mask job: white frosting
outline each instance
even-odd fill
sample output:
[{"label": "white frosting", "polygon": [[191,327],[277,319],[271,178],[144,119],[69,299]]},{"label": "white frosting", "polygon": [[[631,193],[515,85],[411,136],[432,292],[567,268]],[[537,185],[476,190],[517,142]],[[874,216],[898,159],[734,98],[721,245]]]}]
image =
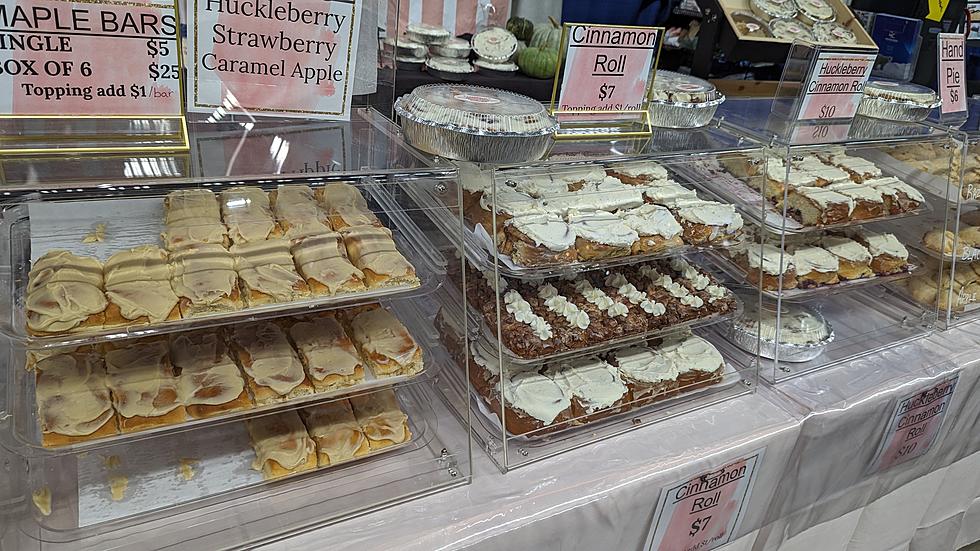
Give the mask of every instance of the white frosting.
[{"label": "white frosting", "polygon": [[628,379],[651,384],[666,381],[676,380],[679,374],[678,369],[671,360],[656,350],[645,347],[633,347],[619,350],[614,353],[620,372]]},{"label": "white frosting", "polygon": [[874,163],[863,158],[850,156],[842,153],[829,156],[829,161],[834,165],[861,176],[866,177],[876,178],[882,175],[881,171]]},{"label": "white frosting", "polygon": [[[540,202],[528,195],[517,191],[512,188],[505,186],[496,186],[495,192],[496,198],[496,208],[498,213],[504,213],[515,217],[521,215],[537,213],[541,213],[542,210]],[[494,204],[494,192],[485,191],[480,200],[481,207],[485,210],[490,210]]]},{"label": "white frosting", "polygon": [[647,294],[639,290],[632,284],[627,279],[622,273],[616,272],[611,272],[605,279],[606,286],[616,287],[619,294],[625,297],[634,305],[638,305],[647,313],[658,317],[666,312],[665,306],[653,300],[650,300]]},{"label": "white frosting", "polygon": [[606,172],[600,167],[592,166],[587,168],[582,168],[554,173],[552,177],[556,180],[566,185],[567,190],[567,184],[576,184],[581,182],[598,184],[604,181],[607,177]]},{"label": "white frosting", "polygon": [[602,182],[594,186],[588,186],[578,193],[582,202],[579,210],[593,209],[613,211],[617,209],[633,208],[644,204],[642,189],[635,186],[628,185],[613,177],[607,176]]},{"label": "white frosting", "polygon": [[629,227],[617,215],[607,212],[598,211],[585,213],[573,213],[569,215],[568,221],[574,234],[578,237],[601,244],[619,247],[631,246],[639,237],[636,231]]},{"label": "white frosting", "polygon": [[575,288],[586,300],[605,312],[611,317],[624,317],[628,315],[629,311],[626,305],[614,300],[600,289],[594,288],[588,280],[580,279],[574,284]]},{"label": "white frosting", "polygon": [[587,413],[592,413],[612,407],[617,401],[621,400],[628,390],[620,378],[616,368],[598,358],[585,358],[571,361],[558,367],[549,369],[548,374],[580,403]]},{"label": "white frosting", "polygon": [[792,163],[797,168],[808,173],[817,178],[833,183],[850,181],[850,175],[845,171],[838,167],[824,163],[821,159],[814,155],[807,155],[802,160]]},{"label": "white frosting", "polygon": [[703,299],[690,293],[683,285],[673,280],[671,276],[664,274],[660,274],[654,270],[650,270],[645,275],[653,280],[652,274],[656,273],[658,277],[654,279],[654,283],[664,288],[673,297],[680,299],[681,304],[698,308],[702,307],[704,303]]},{"label": "white frosting", "polygon": [[697,199],[697,195],[695,191],[684,187],[677,183],[672,181],[666,181],[645,188],[644,195],[656,204],[672,207],[677,201],[686,200]]},{"label": "white frosting", "polygon": [[546,424],[551,424],[561,413],[571,406],[570,396],[564,387],[551,379],[534,371],[521,371],[511,374],[501,386],[504,399],[513,409],[518,410]]},{"label": "white frosting", "polygon": [[892,234],[887,233],[883,234],[872,234],[868,233],[863,237],[868,249],[872,256],[876,257],[883,254],[907,260],[909,255],[908,251],[904,245]]},{"label": "white frosting", "polygon": [[779,276],[795,266],[795,259],[789,252],[783,252],[780,248],[767,244],[761,245],[755,244],[751,244],[745,248],[749,266],[752,270],[757,270],[761,267],[764,272],[771,275]]},{"label": "white frosting", "polygon": [[550,176],[545,174],[525,177],[518,180],[508,181],[507,185],[512,186],[519,192],[527,194],[534,197],[543,198],[556,195],[567,194],[569,191],[566,182],[555,180]]},{"label": "white frosting", "polygon": [[565,297],[559,294],[557,289],[550,284],[544,284],[538,287],[538,296],[543,299],[547,308],[551,311],[563,316],[569,324],[583,330],[589,327],[591,321],[587,313],[583,311]]},{"label": "white frosting", "polygon": [[727,294],[725,288],[713,284],[708,286],[705,290],[709,296],[708,302],[713,303],[718,300],[725,298],[726,294]]},{"label": "white frosting", "polygon": [[852,182],[844,182],[830,185],[825,188],[834,191],[858,201],[866,201],[879,203],[883,203],[882,193],[869,185],[863,184],[859,184]]},{"label": "white frosting", "polygon": [[523,216],[510,219],[507,223],[534,241],[536,245],[545,247],[552,251],[565,251],[574,245],[576,237],[567,223],[556,215],[550,214],[541,215]]},{"label": "white frosting", "polygon": [[866,184],[870,186],[885,195],[892,196],[896,196],[899,192],[903,193],[913,200],[920,203],[925,200],[922,194],[916,189],[893,177],[887,177],[867,181]]},{"label": "white frosting", "polygon": [[461,161],[457,163],[460,184],[465,191],[473,193],[479,193],[491,190],[493,181],[492,172],[488,170],[486,171],[480,169],[479,165],[473,163]]},{"label": "white frosting", "polygon": [[822,248],[815,246],[800,246],[791,249],[796,268],[797,274],[805,274],[813,272],[826,273],[836,272],[839,268],[839,262],[837,257]]},{"label": "white frosting", "polygon": [[854,262],[861,262],[866,263],[872,261],[872,256],[868,249],[859,243],[849,238],[828,236],[822,239],[821,243],[822,247],[832,254],[842,259]]},{"label": "white frosting", "polygon": [[704,274],[700,272],[693,266],[684,259],[678,257],[671,260],[671,268],[682,275],[682,277],[690,281],[696,290],[704,290],[710,283],[710,279]]},{"label": "white frosting", "polygon": [[843,204],[847,205],[849,213],[853,211],[855,203],[852,198],[828,188],[812,187],[798,187],[795,191],[801,196],[809,200],[822,209],[826,209],[832,205],[838,205]]},{"label": "white frosting", "polygon": [[504,301],[506,305],[506,310],[513,315],[517,321],[531,326],[536,336],[542,340],[548,340],[553,336],[552,329],[545,319],[533,313],[530,304],[515,290],[510,290],[504,296]]},{"label": "white frosting", "polygon": [[771,158],[767,159],[766,170],[766,177],[770,180],[794,187],[805,186],[810,185],[814,183],[814,177],[805,171],[795,169],[791,167],[787,177],[787,166],[779,159],[775,159]]},{"label": "white frosting", "polygon": [[574,193],[567,193],[555,196],[545,198],[541,200],[541,208],[546,212],[564,216],[574,209],[578,209],[587,206],[588,200],[586,194],[579,192]]},{"label": "white frosting", "polygon": [[642,179],[650,181],[665,180],[668,178],[668,172],[664,167],[653,161],[648,161],[641,164],[634,163],[609,167],[616,172],[626,177]]},{"label": "white frosting", "polygon": [[670,239],[680,234],[684,230],[668,209],[659,205],[645,204],[632,209],[622,210],[617,213],[629,227],[636,231],[641,236],[661,236],[666,239]]},{"label": "white frosting", "polygon": [[661,353],[673,362],[678,368],[681,373],[691,370],[705,372],[713,372],[723,366],[724,360],[722,356],[712,344],[702,338],[695,336],[689,336],[681,340],[666,344],[660,349]]}]

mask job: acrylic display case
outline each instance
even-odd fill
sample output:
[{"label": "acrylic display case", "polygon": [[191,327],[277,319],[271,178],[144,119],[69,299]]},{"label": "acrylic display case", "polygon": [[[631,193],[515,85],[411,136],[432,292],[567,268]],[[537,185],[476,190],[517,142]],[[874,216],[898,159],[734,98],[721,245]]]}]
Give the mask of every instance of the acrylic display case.
[{"label": "acrylic display case", "polygon": [[[460,226],[454,235],[407,192],[412,188],[456,188],[456,171],[426,167],[398,141],[389,121],[374,111],[359,110],[345,123],[191,123],[192,153],[170,159],[127,157],[14,161],[0,201],[4,287],[0,444],[11,484],[3,486],[2,545],[20,549],[117,549],[246,547],[469,482],[470,467],[469,419],[448,413],[465,395],[442,381],[455,369],[426,309],[447,286],[461,288],[461,272],[450,264],[459,254]],[[465,326],[467,320],[442,314],[445,322]]]},{"label": "acrylic display case", "polygon": [[718,115],[726,128],[766,145],[760,153],[736,159],[710,178],[710,187],[720,196],[742,206],[754,231],[750,239],[762,248],[728,249],[715,256],[730,276],[761,293],[761,314],[730,327],[733,342],[759,337],[760,374],[772,383],[836,364],[919,337],[935,327],[937,303],[917,300],[925,288],[934,290],[940,279],[935,260],[948,241],[945,231],[949,206],[946,177],[929,178],[913,166],[912,158],[926,158],[937,165],[949,165],[956,151],[950,133],[921,123],[902,123],[860,116],[846,123],[802,125],[784,132],[770,113],[773,101],[748,99],[727,101]]},{"label": "acrylic display case", "polygon": [[[759,150],[750,141],[713,126],[698,129],[660,130],[646,139],[557,141],[542,160],[507,166],[458,162],[460,189],[413,187],[412,193],[445,231],[459,223],[456,214],[462,201],[465,288],[442,287],[435,326],[456,368],[454,385],[471,398],[459,405],[458,416],[471,416],[474,437],[503,472],[755,390],[756,364],[744,355],[734,360],[724,327],[758,300],[758,293],[737,293],[732,280],[711,258],[712,253],[744,242],[744,213],[711,190],[702,174],[691,168]],[[428,156],[434,167],[449,162]],[[468,329],[453,321],[466,318]]]}]

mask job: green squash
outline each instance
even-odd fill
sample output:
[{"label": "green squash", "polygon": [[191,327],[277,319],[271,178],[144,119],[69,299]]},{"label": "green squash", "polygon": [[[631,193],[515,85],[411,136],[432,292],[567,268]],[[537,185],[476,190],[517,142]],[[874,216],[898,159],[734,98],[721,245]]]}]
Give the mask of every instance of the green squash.
[{"label": "green squash", "polygon": [[559,50],[561,43],[561,28],[553,18],[549,16],[549,21],[535,26],[534,31],[529,43],[529,47],[534,47],[553,50]]},{"label": "green squash", "polygon": [[517,48],[514,54],[511,58],[511,62],[517,63],[520,53],[527,48],[527,44],[522,40],[518,40]]},{"label": "green squash", "polygon": [[534,78],[545,79],[553,78],[558,65],[558,51],[555,49],[546,49],[534,47],[529,47],[520,52],[518,59],[517,65],[523,73]]},{"label": "green squash", "polygon": [[506,29],[517,37],[520,41],[527,41],[531,38],[534,31],[534,25],[530,20],[516,16],[509,19],[506,24]]}]

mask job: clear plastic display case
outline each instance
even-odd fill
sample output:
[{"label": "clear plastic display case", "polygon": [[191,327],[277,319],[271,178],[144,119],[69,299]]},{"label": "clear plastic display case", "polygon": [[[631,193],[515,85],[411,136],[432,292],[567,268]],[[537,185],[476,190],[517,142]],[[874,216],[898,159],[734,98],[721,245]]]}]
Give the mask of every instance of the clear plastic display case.
[{"label": "clear plastic display case", "polygon": [[761,374],[771,383],[820,369],[919,337],[935,327],[937,302],[919,300],[923,293],[939,284],[937,261],[948,242],[947,213],[956,201],[948,198],[946,177],[932,178],[913,166],[917,158],[948,167],[956,151],[950,133],[921,123],[910,123],[856,116],[854,121],[782,127],[771,113],[772,100],[727,101],[718,113],[724,127],[766,146],[761,151],[724,163],[709,185],[719,196],[742,206],[748,213],[754,247],[727,249],[714,256],[729,276],[761,292],[761,311],[730,327],[732,342],[757,341]]},{"label": "clear plastic display case", "polygon": [[[390,121],[375,111],[357,110],[349,123],[191,123],[193,152],[164,162],[136,157],[17,160],[0,202],[4,294],[0,444],[12,483],[3,487],[2,545],[20,549],[116,549],[245,547],[469,482],[470,470],[469,417],[449,414],[467,394],[443,381],[455,368],[437,334],[427,306],[447,287],[462,288],[462,272],[452,267],[459,257],[460,228],[436,227],[426,205],[414,201],[410,188],[456,188],[456,170],[427,167],[399,141]],[[75,167],[74,173],[48,167],[46,163]],[[461,317],[441,320],[465,327]]]},{"label": "clear plastic display case", "polygon": [[[734,357],[724,327],[759,299],[758,291],[739,290],[711,257],[712,252],[740,245],[745,240],[744,212],[712,191],[701,168],[760,149],[750,141],[714,126],[696,129],[656,130],[653,137],[640,139],[557,141],[542,159],[507,165],[478,164],[458,160],[460,189],[413,187],[412,192],[446,231],[457,225],[458,198],[462,201],[465,288],[443,287],[435,326],[457,368],[450,373],[461,392],[468,388],[470,400],[459,404],[458,416],[472,415],[473,435],[503,472],[755,390],[757,367],[750,357]],[[428,156],[435,167],[449,161]],[[454,322],[466,318],[469,330]]]}]

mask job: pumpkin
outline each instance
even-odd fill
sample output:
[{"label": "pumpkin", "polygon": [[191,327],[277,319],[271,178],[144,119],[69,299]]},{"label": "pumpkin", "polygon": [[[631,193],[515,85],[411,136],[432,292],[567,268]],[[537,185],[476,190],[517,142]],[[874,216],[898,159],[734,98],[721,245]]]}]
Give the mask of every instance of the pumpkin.
[{"label": "pumpkin", "polygon": [[518,59],[520,54],[523,50],[527,48],[527,44],[523,41],[519,40],[518,39],[517,48],[514,54],[511,58],[512,62],[516,63]]},{"label": "pumpkin", "polygon": [[506,24],[506,29],[517,37],[520,41],[527,41],[531,38],[534,31],[534,25],[530,20],[516,16],[509,19]]},{"label": "pumpkin", "polygon": [[559,50],[561,43],[561,28],[553,18],[549,16],[549,21],[535,26],[534,31],[529,43],[529,47],[534,47],[553,50]]},{"label": "pumpkin", "polygon": [[552,78],[557,68],[558,60],[558,51],[554,49],[546,49],[535,47],[529,47],[520,52],[517,64],[521,71],[525,74],[532,77],[542,79]]}]

